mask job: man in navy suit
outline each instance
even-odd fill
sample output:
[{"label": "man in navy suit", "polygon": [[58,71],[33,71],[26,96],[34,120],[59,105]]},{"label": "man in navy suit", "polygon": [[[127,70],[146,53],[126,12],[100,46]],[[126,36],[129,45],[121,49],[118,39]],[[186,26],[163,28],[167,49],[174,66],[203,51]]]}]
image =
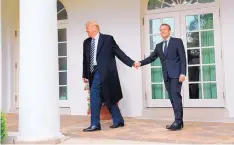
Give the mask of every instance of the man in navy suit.
[{"label": "man in navy suit", "polygon": [[91,119],[91,126],[83,130],[84,132],[88,132],[101,130],[100,119],[100,112],[101,104],[104,103],[107,107],[112,115],[113,123],[109,128],[116,128],[124,126],[124,120],[117,104],[123,97],[120,82],[116,64],[115,56],[119,59],[125,64],[131,68],[135,62],[125,54],[119,47],[114,39],[114,37],[110,35],[102,34],[99,31],[99,25],[93,21],[89,21],[86,25],[86,31],[88,34],[89,38],[85,39],[83,45],[83,75],[82,77],[84,82],[89,82],[90,90]]},{"label": "man in navy suit", "polygon": [[159,57],[162,65],[163,76],[166,88],[168,92],[169,96],[174,112],[175,120],[171,125],[167,125],[166,128],[170,130],[179,130],[183,128],[183,111],[182,100],[181,91],[182,83],[185,79],[186,73],[186,59],[184,46],[182,40],[179,38],[175,38],[170,36],[171,31],[171,27],[167,24],[162,24],[160,27],[160,33],[164,41],[158,44],[157,44],[155,49],[151,55],[143,60],[139,62],[135,62],[134,65],[137,68],[141,66],[143,66],[153,62],[154,61]]}]

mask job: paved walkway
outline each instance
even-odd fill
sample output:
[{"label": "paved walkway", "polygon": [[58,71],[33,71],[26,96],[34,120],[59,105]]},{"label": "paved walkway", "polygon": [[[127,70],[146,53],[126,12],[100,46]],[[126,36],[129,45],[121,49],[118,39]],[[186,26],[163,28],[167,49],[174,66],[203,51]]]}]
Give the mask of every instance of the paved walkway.
[{"label": "paved walkway", "polygon": [[[61,115],[61,132],[66,136],[71,138],[63,143],[76,143],[84,141],[83,143],[89,141],[97,143],[108,143],[115,141],[115,143],[126,141],[132,142],[132,141],[136,142],[140,141],[141,142],[156,143],[154,142],[173,143],[177,143],[190,144],[194,143],[205,144],[234,144],[234,123],[218,123],[196,122],[185,122],[185,128],[181,131],[174,132],[166,130],[165,127],[166,125],[172,123],[168,121],[154,120],[149,120],[130,118],[125,118],[126,127],[115,129],[110,129],[111,121],[102,121],[102,131],[85,133],[81,131],[82,129],[89,126],[89,116],[69,116]],[[17,132],[18,117],[17,115],[7,114],[8,131]]]}]

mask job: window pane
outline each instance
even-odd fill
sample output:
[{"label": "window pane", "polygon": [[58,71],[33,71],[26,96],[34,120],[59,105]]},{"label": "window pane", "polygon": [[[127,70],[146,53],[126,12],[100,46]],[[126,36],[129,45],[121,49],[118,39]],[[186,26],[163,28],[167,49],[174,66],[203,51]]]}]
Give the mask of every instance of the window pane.
[{"label": "window pane", "polygon": [[66,57],[64,58],[59,58],[59,70],[67,70],[67,58]]},{"label": "window pane", "polygon": [[148,3],[148,10],[160,9],[161,8],[175,7],[179,5],[191,5],[201,3],[208,3],[215,2],[215,0],[149,0]]},{"label": "window pane", "polygon": [[161,42],[162,40],[161,36],[157,35],[156,36],[154,35],[155,36],[150,36],[150,49],[153,50],[155,49],[156,45],[157,44]]},{"label": "window pane", "polygon": [[68,41],[67,40],[66,29],[58,29],[58,42]]},{"label": "window pane", "polygon": [[210,46],[214,46],[214,35],[213,30],[211,31],[202,31],[201,34],[201,46],[204,47]]},{"label": "window pane", "polygon": [[171,6],[165,3],[163,3],[162,8],[167,8],[171,7]]},{"label": "window pane", "polygon": [[214,48],[202,48],[202,63],[205,64],[215,63],[215,53],[214,55],[215,51],[214,53]]},{"label": "window pane", "polygon": [[181,3],[185,5],[188,5],[193,4],[197,2],[197,0],[181,0],[182,2]]},{"label": "window pane", "polygon": [[171,28],[171,32],[174,33],[175,32],[174,28],[175,28],[174,18],[163,18],[163,23],[164,23],[168,24]]},{"label": "window pane", "polygon": [[161,66],[161,63],[159,58],[157,58],[153,63],[152,61],[151,66]]},{"label": "window pane", "polygon": [[59,99],[62,100],[67,100],[67,86],[62,86],[64,87],[59,87]]},{"label": "window pane", "polygon": [[63,10],[62,11],[58,13],[57,18],[59,20],[61,20],[68,19],[67,15],[67,11],[65,9]]},{"label": "window pane", "polygon": [[200,15],[200,28],[201,30],[208,29],[213,29],[213,14],[212,13],[210,14],[204,14]]},{"label": "window pane", "polygon": [[194,84],[189,84],[189,98],[192,99],[202,99],[202,88],[200,83],[196,83]]},{"label": "window pane", "polygon": [[160,30],[161,20],[159,19],[153,19],[149,21],[150,27],[150,34],[155,34],[156,33],[160,34],[159,28]]},{"label": "window pane", "polygon": [[161,67],[159,68],[151,68],[151,81],[154,82],[162,82],[163,78],[162,80],[162,71]]},{"label": "window pane", "polygon": [[192,16],[186,16],[186,30],[189,31],[194,31],[198,30],[198,15],[194,15]]},{"label": "window pane", "polygon": [[203,81],[216,81],[216,72],[215,65],[210,65],[212,66],[203,66],[202,70],[203,68],[202,72],[203,70]]},{"label": "window pane", "polygon": [[63,4],[58,0],[57,3],[57,12],[64,8]]},{"label": "window pane", "polygon": [[161,8],[162,2],[158,0],[149,0],[148,3],[148,10],[151,10]]},{"label": "window pane", "polygon": [[59,72],[59,85],[67,85],[67,72]]},{"label": "window pane", "polygon": [[199,3],[208,3],[215,2],[215,0],[198,0]]},{"label": "window pane", "polygon": [[216,83],[204,83],[203,85],[204,95],[204,99],[217,99],[217,90]]},{"label": "window pane", "polygon": [[188,49],[187,52],[188,58],[187,56],[188,60],[188,64],[190,65],[195,64],[200,64],[200,49]]},{"label": "window pane", "polygon": [[198,47],[199,47],[199,32],[191,32],[187,33],[187,48]]},{"label": "window pane", "polygon": [[189,82],[197,82],[201,80],[200,71],[200,66],[189,66],[188,69]]},{"label": "window pane", "polygon": [[[173,5],[173,1],[174,0],[164,0],[164,3],[167,3]],[[174,3],[175,6],[177,4],[175,3]]]},{"label": "window pane", "polygon": [[58,55],[61,56],[67,56],[67,43],[58,43]]},{"label": "window pane", "polygon": [[152,99],[163,99],[163,85],[161,84],[152,84]]},{"label": "window pane", "polygon": [[169,95],[166,89],[165,91],[165,99],[169,99]]}]

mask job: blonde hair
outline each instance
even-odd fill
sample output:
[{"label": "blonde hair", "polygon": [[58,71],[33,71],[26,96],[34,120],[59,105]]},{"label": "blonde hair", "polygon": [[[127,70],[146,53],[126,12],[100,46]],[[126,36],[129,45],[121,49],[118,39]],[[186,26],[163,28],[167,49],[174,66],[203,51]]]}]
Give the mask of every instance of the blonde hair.
[{"label": "blonde hair", "polygon": [[96,26],[97,30],[100,31],[99,26],[99,24],[95,21],[89,21],[86,23],[86,27],[87,25]]}]

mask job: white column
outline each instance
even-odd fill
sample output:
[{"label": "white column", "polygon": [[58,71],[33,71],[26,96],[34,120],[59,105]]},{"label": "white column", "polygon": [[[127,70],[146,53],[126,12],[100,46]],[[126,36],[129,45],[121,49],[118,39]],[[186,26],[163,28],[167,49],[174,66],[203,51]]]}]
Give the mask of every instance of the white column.
[{"label": "white column", "polygon": [[2,15],[1,10],[2,12],[1,5],[2,1],[0,0],[0,110],[2,110],[2,103],[3,101],[2,98],[3,100],[2,95]]},{"label": "white column", "polygon": [[20,0],[20,58],[19,75],[20,79],[19,90],[19,132],[18,141],[31,141],[48,140],[61,137],[60,128],[60,116],[58,102],[59,92],[58,69],[57,28],[57,17],[56,0]]},{"label": "white column", "polygon": [[225,90],[226,106],[228,117],[234,117],[234,86],[233,88],[234,79],[233,75],[234,73],[233,64],[234,56],[233,58],[234,51],[233,47],[234,47],[233,41],[234,27],[233,29],[234,19],[234,11],[233,7],[234,5],[234,1],[232,0],[220,0],[221,23],[222,40],[223,56],[224,60],[223,65],[224,63],[225,82]]}]

